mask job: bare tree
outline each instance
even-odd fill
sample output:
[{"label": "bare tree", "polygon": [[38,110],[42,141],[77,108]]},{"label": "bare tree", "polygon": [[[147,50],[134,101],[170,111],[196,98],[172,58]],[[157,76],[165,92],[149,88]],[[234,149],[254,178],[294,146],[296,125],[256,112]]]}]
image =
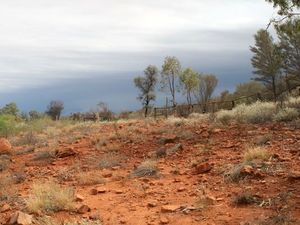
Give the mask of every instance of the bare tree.
[{"label": "bare tree", "polygon": [[179,61],[176,57],[169,57],[169,56],[165,58],[164,63],[162,67],[161,78],[162,87],[163,89],[167,88],[169,90],[172,97],[172,103],[174,107],[176,104],[176,96],[175,98],[176,91],[178,84],[178,78],[181,72],[181,65]]},{"label": "bare tree", "polygon": [[103,120],[112,120],[113,118],[113,113],[109,108],[108,104],[104,102],[100,102],[97,104],[98,108],[98,114],[102,121]]},{"label": "bare tree", "polygon": [[47,109],[46,114],[47,114],[54,120],[59,120],[61,115],[61,113],[64,108],[64,103],[62,101],[56,100],[55,101],[51,101],[48,106]]},{"label": "bare tree", "polygon": [[209,100],[210,100],[215,89],[217,85],[218,81],[218,80],[215,75],[210,74],[208,75],[199,74],[198,77],[199,80],[198,87],[194,93],[195,96],[199,104],[201,104],[203,108],[203,111],[206,112],[207,108],[207,104]]},{"label": "bare tree", "polygon": [[139,94],[138,98],[142,103],[142,104],[145,108],[145,118],[146,116],[147,118],[149,105],[151,101],[155,101],[156,97],[155,92],[155,88],[157,81],[158,70],[155,66],[151,65],[150,65],[145,69],[144,74],[144,76],[139,76],[134,79],[135,86],[140,90],[140,94]]}]

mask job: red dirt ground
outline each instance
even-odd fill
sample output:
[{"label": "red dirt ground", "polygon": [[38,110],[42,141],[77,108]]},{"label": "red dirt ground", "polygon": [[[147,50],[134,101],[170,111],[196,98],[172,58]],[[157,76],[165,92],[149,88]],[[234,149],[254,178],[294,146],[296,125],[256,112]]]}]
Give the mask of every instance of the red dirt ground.
[{"label": "red dirt ground", "polygon": [[[37,181],[55,179],[62,185],[74,187],[76,194],[83,195],[84,201],[75,203],[78,207],[84,203],[91,208],[91,212],[80,214],[73,212],[60,212],[49,215],[60,221],[71,219],[88,218],[93,215],[98,214],[105,225],[127,224],[132,225],[153,225],[160,224],[183,225],[209,225],[296,224],[300,224],[300,130],[293,124],[235,125],[219,127],[202,124],[183,124],[169,125],[161,121],[148,124],[142,121],[132,123],[100,124],[93,126],[93,130],[84,134],[80,139],[71,143],[65,143],[63,137],[59,142],[58,150],[74,150],[76,155],[55,159],[48,163],[31,160],[34,153],[14,154],[11,159],[10,172],[18,171],[21,165],[25,165],[26,180],[15,187],[20,198],[25,198],[29,195],[32,184]],[[246,177],[238,182],[233,182],[228,178],[228,174],[232,167],[242,163],[246,147],[254,143],[257,137],[271,133],[271,140],[264,145],[272,156],[266,163],[258,162],[247,172]],[[132,172],[141,162],[155,154],[156,150],[163,148],[168,149],[179,143],[183,145],[183,149],[157,160],[158,164],[158,176],[137,178],[129,176]],[[80,163],[80,171],[91,171],[98,172],[104,176],[105,183],[94,185],[79,185],[73,177],[66,181],[59,179],[60,172]],[[118,145],[116,155],[122,155],[120,165],[111,168],[101,169],[93,167],[93,159],[102,159],[112,145]],[[254,204],[246,205],[237,205],[234,201],[239,194],[250,193],[258,197],[259,201]],[[17,210],[27,211],[21,204],[14,202],[6,202],[12,206],[10,210],[0,214],[0,224],[4,224],[12,213]],[[95,142],[102,139],[107,140],[107,145],[96,148]],[[105,193],[91,194],[91,189],[105,189]],[[199,171],[199,165],[206,166],[208,171]],[[25,146],[14,147],[15,152],[23,150]],[[169,212],[164,212],[166,207],[175,208]],[[170,143],[164,144],[162,138],[167,138]]]}]

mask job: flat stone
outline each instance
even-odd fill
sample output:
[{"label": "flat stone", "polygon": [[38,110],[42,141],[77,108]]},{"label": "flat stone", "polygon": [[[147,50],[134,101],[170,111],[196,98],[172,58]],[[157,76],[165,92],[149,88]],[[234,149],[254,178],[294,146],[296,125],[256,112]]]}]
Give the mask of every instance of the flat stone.
[{"label": "flat stone", "polygon": [[195,166],[193,174],[198,175],[196,174],[201,174],[209,172],[212,168],[212,164],[211,166],[210,164],[206,162],[207,163],[203,163],[199,165]]},{"label": "flat stone", "polygon": [[106,193],[107,191],[108,190],[104,187],[99,187],[98,189],[97,187],[97,192],[100,193]]},{"label": "flat stone", "polygon": [[80,202],[84,201],[84,197],[82,195],[78,194],[75,195],[75,200],[79,202]]},{"label": "flat stone", "polygon": [[5,203],[0,209],[0,213],[3,213],[11,210],[11,208],[9,204]]},{"label": "flat stone", "polygon": [[180,209],[182,207],[179,205],[164,205],[166,206],[162,206],[161,211],[161,212],[166,213],[174,212]]}]

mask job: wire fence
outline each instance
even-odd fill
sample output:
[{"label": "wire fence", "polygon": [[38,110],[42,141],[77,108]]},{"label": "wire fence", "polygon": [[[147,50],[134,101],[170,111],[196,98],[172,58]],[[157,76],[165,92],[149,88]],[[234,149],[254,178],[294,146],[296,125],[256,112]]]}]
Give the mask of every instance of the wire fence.
[{"label": "wire fence", "polygon": [[[244,96],[230,100],[218,101],[209,101],[206,103],[200,104],[202,103],[190,104],[182,104],[174,106],[156,107],[153,110],[153,114],[154,118],[160,117],[162,116],[167,118],[167,117],[176,115],[177,116],[187,117],[190,113],[213,113],[218,111],[222,109],[227,110],[232,110],[236,106],[242,103],[249,104],[258,100],[263,101],[272,99],[272,96],[270,96],[270,92],[257,93],[246,96]],[[284,89],[277,94],[277,96],[281,96],[285,93],[289,93],[297,88],[297,95],[300,95],[300,85],[298,84],[291,87]]]}]

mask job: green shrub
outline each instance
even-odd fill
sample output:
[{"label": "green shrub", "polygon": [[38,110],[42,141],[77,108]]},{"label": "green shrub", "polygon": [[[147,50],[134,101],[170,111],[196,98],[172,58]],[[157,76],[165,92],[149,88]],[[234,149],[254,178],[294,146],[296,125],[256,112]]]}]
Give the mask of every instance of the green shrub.
[{"label": "green shrub", "polygon": [[14,134],[15,133],[17,129],[16,125],[17,123],[15,117],[11,115],[0,115],[0,136],[3,137],[7,137]]}]

